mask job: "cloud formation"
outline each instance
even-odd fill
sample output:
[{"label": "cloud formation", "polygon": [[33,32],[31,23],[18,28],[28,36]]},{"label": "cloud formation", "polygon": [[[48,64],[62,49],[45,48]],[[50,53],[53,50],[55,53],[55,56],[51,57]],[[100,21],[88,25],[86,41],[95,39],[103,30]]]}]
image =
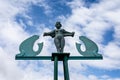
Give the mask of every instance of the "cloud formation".
[{"label": "cloud formation", "polygon": [[[106,75],[99,76],[95,75],[98,73],[92,75],[92,74],[87,75],[87,76],[81,73],[81,71],[87,71],[88,67],[89,66],[97,68],[104,70],[113,70],[120,69],[120,61],[119,63],[120,58],[119,54],[120,44],[120,16],[119,18],[120,10],[120,1],[118,0],[112,0],[106,1],[108,0],[103,0],[98,3],[96,3],[92,4],[89,8],[84,6],[85,3],[80,0],[74,0],[70,2],[64,2],[71,10],[71,14],[67,15],[68,16],[61,15],[56,17],[54,20],[61,20],[62,24],[63,24],[63,28],[70,31],[75,31],[76,33],[74,38],[66,38],[66,44],[65,51],[71,50],[71,55],[79,55],[79,54],[75,48],[75,42],[80,42],[78,38],[78,36],[82,35],[86,36],[97,43],[99,47],[99,53],[101,53],[102,54],[104,59],[100,61],[69,61],[69,66],[70,76],[71,80],[74,79],[79,80],[80,78],[83,80],[120,80],[120,76],[113,78],[112,76]],[[42,7],[44,10],[45,15],[49,16],[49,14],[52,14],[52,7],[44,0],[23,0],[17,1],[1,0],[0,3],[0,56],[0,79],[3,80],[33,80],[40,80],[38,79],[45,80],[52,80],[53,78],[53,63],[50,61],[17,61],[14,59],[15,55],[19,52],[18,49],[20,43],[25,39],[34,34],[35,33],[28,33],[23,26],[24,26],[28,27],[22,21],[19,25],[15,19],[17,14],[18,15],[19,14],[29,19],[28,24],[30,25],[34,25],[34,21],[32,21],[32,18],[26,13],[30,11],[30,7],[32,3],[33,4]],[[40,55],[52,55],[48,53],[51,53],[56,50],[53,45],[52,39],[48,37],[44,39],[41,33],[44,32],[49,31],[51,30],[50,26],[45,28],[46,24],[40,24],[35,26],[37,28],[40,35],[40,39],[35,43],[39,42],[43,42],[48,45],[45,45]],[[103,36],[110,30],[114,30],[113,31],[112,35],[107,35],[107,37]],[[62,65],[61,63],[59,69],[60,73],[62,73]],[[63,80],[63,74],[61,77],[59,74],[59,80]],[[105,40],[109,37],[113,40]],[[104,41],[108,42],[106,43],[108,44],[103,44]],[[53,46],[52,48],[50,47]]]},{"label": "cloud formation", "polygon": [[[74,30],[76,32],[76,36],[77,36],[75,41],[78,41],[78,34],[79,36],[83,35],[86,36],[91,39],[97,43],[100,49],[100,53],[102,54],[104,59],[100,61],[89,61],[83,62],[83,64],[85,63],[89,65],[94,66],[101,68],[110,69],[119,69],[120,67],[120,61],[119,63],[120,57],[118,56],[120,47],[119,43],[120,41],[118,34],[119,36],[119,32],[120,26],[118,17],[120,10],[119,4],[120,2],[117,0],[116,0],[113,2],[112,0],[110,1],[106,1],[104,0],[99,3],[93,4],[90,8],[84,7],[83,8],[83,4],[79,5],[79,3],[82,3],[81,0],[76,0],[68,3],[72,10],[72,14],[63,21],[65,22],[63,22],[66,27],[65,28],[70,30]],[[107,35],[107,37],[103,36],[110,30],[113,30],[113,33],[111,35]],[[107,40],[108,37],[113,37],[112,40]],[[74,40],[70,40],[67,42],[69,42],[68,44],[70,45],[72,45],[73,44],[69,44],[71,42]],[[107,44],[103,44],[106,40]],[[108,66],[104,65],[107,64]],[[73,52],[74,54],[74,49]],[[76,6],[75,4],[76,2]]]}]

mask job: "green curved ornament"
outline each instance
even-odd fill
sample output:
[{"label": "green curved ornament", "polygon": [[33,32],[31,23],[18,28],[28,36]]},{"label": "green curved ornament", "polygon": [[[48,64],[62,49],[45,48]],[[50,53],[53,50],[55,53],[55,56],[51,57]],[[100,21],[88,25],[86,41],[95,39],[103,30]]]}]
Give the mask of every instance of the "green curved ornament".
[{"label": "green curved ornament", "polygon": [[43,47],[43,41],[42,43],[38,43],[38,47],[39,47],[37,51],[34,51],[33,48],[34,44],[37,39],[39,39],[39,36],[37,35],[33,35],[33,36],[25,40],[21,43],[19,48],[20,54],[15,55],[18,57],[20,57],[25,56],[23,57],[28,56],[34,56],[38,55],[41,51]]},{"label": "green curved ornament", "polygon": [[84,36],[80,36],[79,38],[82,42],[83,41],[84,44],[86,49],[85,51],[82,51],[80,47],[81,47],[81,44],[77,43],[76,42],[76,47],[79,53],[84,56],[103,56],[99,54],[98,53],[98,45],[97,47],[96,43]]}]

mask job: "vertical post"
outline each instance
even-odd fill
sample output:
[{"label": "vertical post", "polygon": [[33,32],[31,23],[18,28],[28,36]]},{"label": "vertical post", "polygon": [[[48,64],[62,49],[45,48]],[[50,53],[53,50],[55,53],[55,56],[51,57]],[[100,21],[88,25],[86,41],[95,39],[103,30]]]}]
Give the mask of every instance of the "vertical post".
[{"label": "vertical post", "polygon": [[54,80],[58,80],[58,58],[59,57],[55,56],[54,61]]},{"label": "vertical post", "polygon": [[51,60],[54,61],[54,80],[58,80],[58,61],[63,61],[64,75],[64,80],[70,80],[69,77],[68,63],[68,61],[67,63],[70,53],[58,54],[60,53],[52,53],[52,57]]},{"label": "vertical post", "polygon": [[64,74],[64,80],[71,80],[69,79],[69,75],[68,64],[68,57],[66,56],[64,56],[63,62]]}]

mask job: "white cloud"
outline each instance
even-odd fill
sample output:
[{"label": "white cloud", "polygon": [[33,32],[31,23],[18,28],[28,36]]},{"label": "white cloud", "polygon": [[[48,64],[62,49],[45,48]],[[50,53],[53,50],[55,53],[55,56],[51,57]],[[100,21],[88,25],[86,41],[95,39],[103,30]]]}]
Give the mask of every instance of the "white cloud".
[{"label": "white cloud", "polygon": [[5,50],[3,50],[0,46],[0,65],[1,63],[0,70],[0,79],[3,78],[2,80],[9,80],[7,79],[11,80],[15,79],[20,80],[21,80],[21,79],[23,75],[22,73],[21,75],[22,72],[17,66],[15,61],[13,57],[12,59],[9,54],[6,54]]},{"label": "white cloud", "polygon": [[[86,67],[81,65],[82,64],[86,64],[95,67],[107,69],[119,69],[120,66],[119,61],[120,57],[116,55],[118,55],[119,46],[115,43],[119,43],[120,39],[119,34],[120,34],[119,29],[120,29],[119,18],[119,4],[118,6],[119,1],[116,0],[110,3],[111,2],[105,1],[103,4],[102,2],[98,5],[96,5],[93,7],[89,9],[82,7],[82,5],[81,1],[76,0],[68,4],[72,10],[72,15],[68,18],[63,21],[64,28],[71,31],[75,31],[76,33],[74,38],[66,38],[66,44],[65,51],[69,51],[71,47],[71,54],[74,55],[79,55],[79,54],[75,48],[75,42],[79,41],[78,35],[85,35],[89,37],[98,43],[99,46],[103,46],[105,48],[100,48],[104,54],[104,60],[100,61],[81,61],[80,64],[78,60],[78,62],[71,61],[69,62],[70,68],[70,73],[71,79],[74,79],[79,80],[80,78],[83,80],[89,80],[87,79],[93,80],[119,80],[119,78],[115,78],[107,77],[107,79],[106,78],[101,76],[100,78],[94,75],[85,76],[78,72],[77,71],[82,71],[86,70]],[[28,63],[24,61],[18,61],[14,60],[15,55],[19,52],[18,49],[19,44],[25,39],[31,35],[31,34],[26,33],[22,27],[14,21],[14,17],[19,13],[21,13],[25,16],[28,17],[30,16],[25,15],[25,11],[29,10],[29,4],[33,3],[44,7],[44,9],[49,12],[45,13],[49,13],[50,6],[45,3],[44,2],[43,4],[44,0],[23,0],[17,1],[19,0],[13,1],[5,0],[1,0],[0,3],[0,54],[0,65],[1,63],[0,70],[0,79],[3,80],[33,80],[33,79],[37,80],[41,79],[42,80],[47,80],[45,79],[52,80],[53,78],[53,63],[48,61],[49,62],[43,61],[30,61],[30,63]],[[55,46],[53,46],[53,42],[50,42],[51,39],[46,37],[47,38],[43,38],[42,33],[40,36],[40,40],[39,40],[35,43],[44,41],[44,47],[41,53],[41,55],[51,55],[52,51],[56,51]],[[101,43],[103,39],[103,35],[106,30],[110,28],[112,23],[115,26],[113,27],[115,32],[114,37],[114,41],[110,42],[109,44],[104,46]],[[51,31],[47,28],[43,29],[42,27],[42,30],[38,30],[44,32]],[[111,23],[111,24],[107,23],[103,20],[107,20]],[[28,64],[26,68],[23,69],[24,64],[25,65]],[[111,9],[109,6],[109,4],[115,5],[112,7],[111,5]],[[60,64],[60,72],[62,68],[62,64]],[[59,76],[60,80],[63,80],[62,76]],[[114,13],[113,11],[113,7],[116,9]],[[42,66],[38,66],[40,65],[38,63],[44,64]],[[27,22],[31,25],[34,25],[30,22]],[[117,52],[114,54],[111,52],[113,51]],[[84,26],[79,26],[82,24]],[[72,71],[73,68],[75,71]],[[44,25],[45,24],[41,25],[44,26]]]},{"label": "white cloud", "polygon": [[[103,54],[103,60],[99,61],[83,61],[82,64],[86,64],[92,66],[104,69],[119,69],[120,67],[120,61],[119,63],[120,56],[117,55],[119,55],[119,51],[120,45],[119,47],[120,41],[120,37],[119,39],[120,30],[119,32],[120,26],[119,21],[120,4],[119,6],[120,2],[119,0],[111,1],[113,0],[106,1],[108,0],[102,0],[100,3],[94,4],[89,8],[83,7],[81,2],[81,4],[78,3],[82,1],[80,0],[75,0],[73,1],[68,3],[72,10],[72,14],[68,17],[64,18],[63,23],[65,29],[71,31],[75,31],[76,33],[74,39],[68,38],[70,39],[65,39],[67,40],[66,44],[69,44],[65,46],[69,48],[72,47],[71,51],[72,55],[77,55],[78,51],[77,54],[75,50],[73,47],[73,46],[75,47],[74,43],[75,41],[78,42],[78,36],[84,35],[85,36],[86,36],[92,40],[96,42],[99,47],[99,53]],[[109,30],[112,29],[114,30],[114,33],[110,36],[114,35],[113,38],[113,40],[109,41],[107,46],[101,43],[108,37],[104,38],[104,34],[107,33],[108,29]],[[69,49],[65,50],[68,51]],[[73,44],[70,43],[72,42]],[[108,66],[105,65],[107,64]]]},{"label": "white cloud", "polygon": [[67,5],[69,5],[72,9],[77,8],[79,8],[83,6],[83,4],[82,0],[73,0],[75,1],[68,2]]},{"label": "white cloud", "polygon": [[[46,76],[45,75],[40,74],[40,75],[38,73],[33,70],[34,71],[28,72],[26,71],[28,70],[23,71],[22,68],[18,67],[19,61],[17,61],[15,60],[15,56],[19,51],[18,47],[21,42],[25,39],[31,35],[27,33],[26,33],[22,27],[14,21],[15,16],[19,13],[23,13],[23,15],[25,15],[25,11],[29,9],[27,8],[29,5],[30,4],[26,5],[26,4],[30,2],[28,1],[24,2],[4,0],[3,2],[3,0],[1,1],[0,2],[0,36],[1,34],[0,39],[0,65],[1,63],[0,70],[0,80],[26,80],[26,79],[30,80],[32,80],[36,77],[38,80],[40,76],[41,75],[42,78],[45,78],[41,80],[44,80],[49,77],[51,76],[47,75]],[[32,68],[34,69],[36,64],[32,63],[30,63],[34,66],[32,66],[29,71],[33,69],[31,69]],[[47,70],[47,71],[41,71],[44,72],[48,72],[48,68],[44,69],[42,70]],[[28,78],[29,75],[29,78],[31,79],[29,79]],[[15,4],[18,3],[20,4]],[[45,76],[46,77],[42,77],[44,76]],[[49,68],[51,67],[47,67]],[[28,68],[29,70],[29,67]]]},{"label": "white cloud", "polygon": [[120,57],[118,56],[120,47],[116,44],[112,42],[110,43],[106,46],[104,50],[105,50],[104,53],[105,51],[105,55],[109,57],[117,60],[117,59],[120,60]]}]

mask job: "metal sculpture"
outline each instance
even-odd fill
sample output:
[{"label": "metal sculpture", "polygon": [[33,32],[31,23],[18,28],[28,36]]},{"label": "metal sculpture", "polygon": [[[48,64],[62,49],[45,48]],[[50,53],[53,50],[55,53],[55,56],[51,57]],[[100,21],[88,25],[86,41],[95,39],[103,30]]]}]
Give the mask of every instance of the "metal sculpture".
[{"label": "metal sculpture", "polygon": [[[55,25],[57,29],[54,30],[50,32],[44,33],[43,37],[44,36],[52,36],[50,37],[54,38],[54,42],[56,46],[57,50],[57,52],[56,53],[52,53],[52,55],[50,56],[37,56],[41,51],[43,47],[43,43],[38,43],[38,47],[39,47],[37,51],[34,51],[33,48],[35,41],[40,37],[37,35],[35,35],[27,39],[22,42],[19,48],[20,54],[17,54],[15,58],[17,60],[49,60],[54,61],[54,80],[58,80],[58,61],[63,61],[64,77],[65,80],[70,80],[69,77],[68,62],[68,60],[97,60],[95,59],[99,60],[103,59],[102,55],[100,54],[98,54],[98,45],[97,47],[96,43],[84,36],[80,36],[79,39],[84,43],[86,50],[84,51],[81,50],[81,44],[77,43],[76,42],[76,47],[78,51],[82,56],[70,56],[70,53],[67,53],[63,52],[65,44],[65,42],[64,37],[68,36],[72,36],[72,37],[74,36],[74,32],[68,32],[63,29],[60,29],[62,25],[61,24],[60,22],[56,22],[56,24]],[[61,54],[58,53],[63,53]]]},{"label": "metal sculpture", "polygon": [[61,29],[62,26],[60,22],[56,22],[55,26],[56,28],[56,29],[50,32],[45,32],[43,36],[52,36],[50,37],[54,38],[54,42],[58,53],[63,53],[64,48],[65,44],[65,40],[64,37],[68,36],[72,36],[73,37],[74,36],[74,32],[69,32],[63,29]]},{"label": "metal sculpture", "polygon": [[83,40],[83,42],[85,46],[86,50],[84,51],[81,50],[81,44],[77,43],[76,42],[76,47],[79,53],[84,56],[100,56],[102,55],[98,54],[98,46],[95,44],[96,43],[84,36],[80,36],[79,38],[82,42]]},{"label": "metal sculpture", "polygon": [[33,47],[36,40],[40,38],[39,37],[38,35],[35,35],[27,39],[22,42],[19,48],[20,54],[15,55],[18,57],[27,56],[34,56],[38,55],[41,51],[43,47],[43,43],[38,43],[38,50],[36,51],[33,50]]}]

